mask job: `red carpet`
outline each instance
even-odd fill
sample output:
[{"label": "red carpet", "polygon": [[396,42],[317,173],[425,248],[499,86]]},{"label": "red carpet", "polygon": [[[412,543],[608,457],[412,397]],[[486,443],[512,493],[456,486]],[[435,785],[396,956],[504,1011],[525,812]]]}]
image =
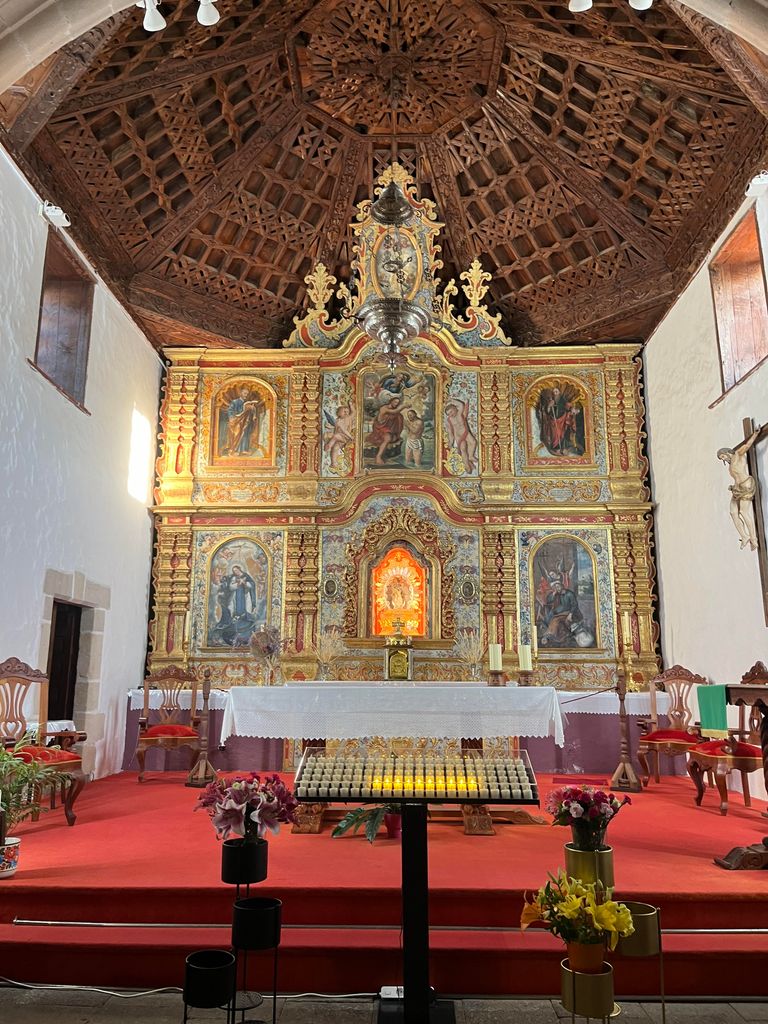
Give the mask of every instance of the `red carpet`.
[{"label": "red carpet", "polygon": [[[0,973],[19,980],[148,986],[180,983],[184,956],[189,950],[228,943],[228,929],[191,927],[229,922],[233,890],[219,881],[220,855],[211,825],[203,812],[192,812],[198,793],[182,786],[180,775],[154,775],[141,787],[131,772],[89,785],[78,803],[78,823],[70,830],[57,810],[24,827],[20,871],[0,886]],[[524,890],[534,889],[560,866],[568,830],[546,826],[500,826],[495,837],[465,837],[459,824],[430,824],[430,911],[433,928],[433,981],[441,990],[461,993],[555,994],[559,981],[557,962],[562,947],[548,935],[489,930],[517,928]],[[269,879],[257,891],[284,899],[281,987],[287,991],[368,991],[399,980],[400,844],[380,838],[372,847],[361,837],[299,836],[285,830],[270,839]],[[768,829],[759,809],[746,810],[735,795],[727,819],[720,816],[714,794],[697,810],[689,780],[668,778],[635,798],[611,826],[609,837],[615,851],[617,896],[660,904],[664,929],[717,928],[768,928],[768,872],[726,872],[712,864],[712,856],[761,839]],[[768,995],[764,966],[768,935],[675,935],[666,936],[668,990],[683,995]],[[655,962],[617,962],[617,990],[625,994],[653,994],[658,988]],[[17,926],[14,919],[184,925],[153,929]]]}]

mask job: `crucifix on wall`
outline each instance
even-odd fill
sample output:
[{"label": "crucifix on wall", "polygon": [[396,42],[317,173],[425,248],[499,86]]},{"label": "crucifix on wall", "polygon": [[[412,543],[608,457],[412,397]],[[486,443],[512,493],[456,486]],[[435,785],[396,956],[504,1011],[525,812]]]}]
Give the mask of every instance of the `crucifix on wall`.
[{"label": "crucifix on wall", "polygon": [[765,620],[768,626],[768,548],[766,544],[765,518],[762,504],[758,472],[756,446],[768,437],[768,424],[756,427],[751,418],[744,418],[743,423],[743,439],[734,448],[721,448],[716,456],[726,463],[733,482],[730,486],[730,514],[740,538],[740,546],[757,551],[760,571]]}]

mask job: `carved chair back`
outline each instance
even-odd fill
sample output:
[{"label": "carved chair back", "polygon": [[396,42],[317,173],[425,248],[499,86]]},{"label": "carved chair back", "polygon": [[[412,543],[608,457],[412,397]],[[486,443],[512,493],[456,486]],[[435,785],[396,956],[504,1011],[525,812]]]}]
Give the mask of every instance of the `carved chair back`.
[{"label": "carved chair back", "polygon": [[48,679],[46,675],[16,658],[10,658],[0,664],[0,742],[7,745],[15,743],[23,737],[28,730],[30,725],[25,708],[28,704],[28,697],[34,687],[38,687],[38,700],[37,725],[38,731],[47,729]]},{"label": "carved chair back", "polygon": [[[762,715],[758,707],[754,703],[747,708],[744,704],[739,704],[739,733],[744,742],[754,745],[760,746]],[[739,683],[746,685],[764,685],[767,689],[766,697],[768,697],[768,668],[760,660],[746,672]]]},{"label": "carved chair back", "polygon": [[[171,725],[182,724],[182,720],[188,715],[189,724],[194,724],[199,718],[197,707],[197,693],[198,681],[195,673],[175,666],[171,666],[148,676],[144,679],[144,704],[141,724],[146,725],[149,720],[151,692],[160,692],[160,707],[150,709],[158,714],[158,725]],[[190,703],[188,708],[181,696],[187,691],[190,695]]]},{"label": "carved chair back", "polygon": [[660,682],[670,698],[670,705],[667,713],[669,720],[669,728],[676,730],[688,730],[693,723],[693,710],[691,704],[692,692],[697,685],[709,685],[709,680],[692,672],[680,665],[675,665],[663,672],[651,681],[650,685],[655,686]]}]

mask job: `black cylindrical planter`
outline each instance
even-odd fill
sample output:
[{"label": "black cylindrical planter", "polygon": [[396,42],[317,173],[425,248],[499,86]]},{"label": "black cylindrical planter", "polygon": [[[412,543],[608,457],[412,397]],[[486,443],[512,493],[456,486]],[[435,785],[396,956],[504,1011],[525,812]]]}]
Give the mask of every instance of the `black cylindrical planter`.
[{"label": "black cylindrical planter", "polygon": [[267,878],[268,856],[268,842],[264,839],[259,839],[255,842],[248,842],[243,839],[226,839],[222,845],[222,870],[221,877],[223,882],[237,885],[261,882]]},{"label": "black cylindrical planter", "polygon": [[234,985],[236,966],[235,956],[229,951],[213,949],[192,952],[186,959],[183,995],[184,1003],[188,1006],[199,1008],[213,1008],[225,1006],[230,1001]]},{"label": "black cylindrical planter", "polygon": [[234,901],[233,909],[232,944],[236,950],[258,950],[273,949],[279,946],[281,935],[281,922],[282,902],[278,899],[259,897],[253,897]]}]

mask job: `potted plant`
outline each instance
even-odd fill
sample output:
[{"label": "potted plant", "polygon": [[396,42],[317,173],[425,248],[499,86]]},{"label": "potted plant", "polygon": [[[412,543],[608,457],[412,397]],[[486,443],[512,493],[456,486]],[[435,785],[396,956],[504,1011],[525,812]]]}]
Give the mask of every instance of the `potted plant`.
[{"label": "potted plant", "polygon": [[361,807],[353,809],[345,815],[332,831],[332,838],[337,838],[352,830],[354,835],[363,826],[365,835],[369,842],[373,843],[382,824],[386,824],[387,832],[387,838],[400,838],[401,832],[401,809],[400,804],[394,803]]},{"label": "potted plant", "polygon": [[598,851],[605,848],[605,834],[609,823],[624,805],[632,803],[626,795],[620,800],[614,795],[589,786],[584,787],[561,787],[551,791],[546,802],[546,810],[554,816],[553,825],[570,825],[572,832],[572,845],[576,850],[587,851]]},{"label": "potted plant", "polygon": [[561,872],[555,877],[551,876],[530,903],[526,900],[521,917],[521,930],[538,923],[566,942],[570,970],[586,973],[602,971],[605,947],[615,948],[620,937],[631,935],[634,929],[631,914],[627,906],[612,899],[612,889],[606,889],[601,883],[584,883]]},{"label": "potted plant", "polygon": [[277,835],[281,823],[292,823],[296,821],[297,802],[293,794],[276,773],[263,777],[252,773],[245,776],[218,779],[208,785],[199,797],[196,809],[206,810],[219,838],[223,839],[222,860],[222,881],[232,884],[243,884],[265,880],[267,874],[268,845],[265,837],[269,831]]},{"label": "potted plant", "polygon": [[17,870],[19,857],[20,839],[13,834],[20,823],[43,810],[40,802],[43,792],[55,785],[59,785],[67,776],[58,771],[51,763],[33,759],[24,749],[32,740],[26,735],[15,746],[7,748],[0,745],[0,879],[10,878]]}]

